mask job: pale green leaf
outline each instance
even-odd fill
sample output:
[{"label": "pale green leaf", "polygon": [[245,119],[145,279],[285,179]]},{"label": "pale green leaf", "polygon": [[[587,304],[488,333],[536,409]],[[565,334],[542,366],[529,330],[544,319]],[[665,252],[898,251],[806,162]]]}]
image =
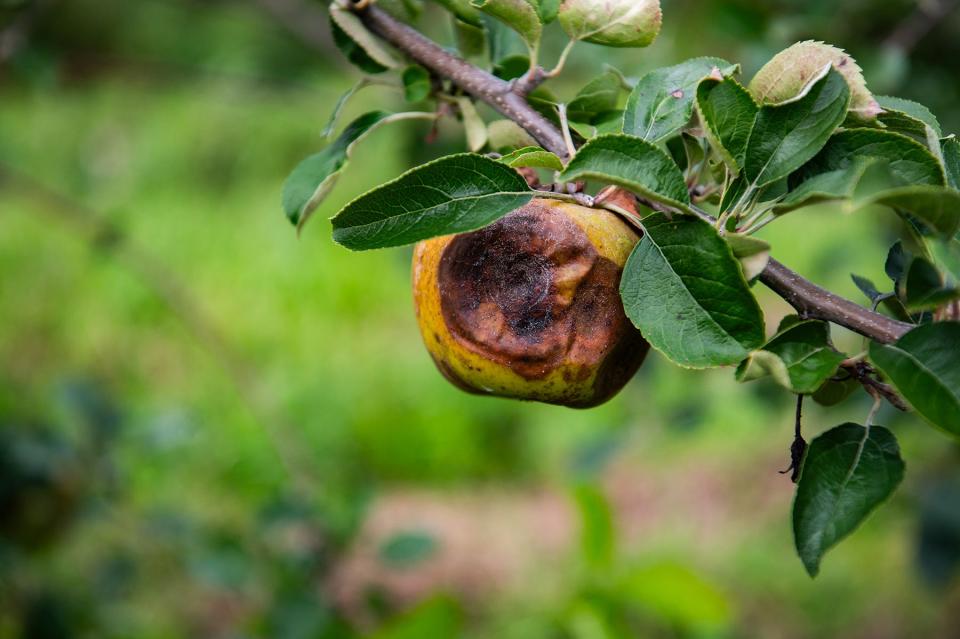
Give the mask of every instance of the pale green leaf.
[{"label": "pale green leaf", "polygon": [[378,37],[371,33],[353,12],[331,5],[330,10],[331,20],[368,56],[378,64],[389,69],[401,68],[402,64],[396,55],[387,48]]},{"label": "pale green leaf", "polygon": [[539,6],[536,0],[471,0],[471,5],[502,22],[518,33],[530,48],[537,48],[542,32],[542,26],[539,11]]},{"label": "pale green leaf", "polygon": [[655,40],[660,30],[662,18],[659,0],[564,0],[559,9],[559,20],[562,27],[571,39],[580,40],[611,47],[646,47]]},{"label": "pale green leaf", "polygon": [[428,71],[419,65],[411,65],[404,70],[401,77],[404,88],[405,99],[409,102],[419,102],[425,99],[429,96],[432,89],[430,75]]},{"label": "pale green leaf", "polygon": [[511,120],[505,119],[491,121],[487,126],[487,134],[490,147],[495,150],[525,148],[523,147],[535,146],[536,142],[528,132]]},{"label": "pale green leaf", "polygon": [[557,171],[563,171],[563,164],[559,157],[554,154],[539,147],[533,146],[528,146],[516,150],[500,158],[499,161],[513,168],[529,167],[536,168],[542,168]]},{"label": "pale green leaf", "polygon": [[467,141],[467,145],[470,151],[476,152],[483,148],[486,144],[488,139],[487,126],[479,114],[471,98],[465,96],[457,98],[457,103],[460,110],[461,119],[463,124]]},{"label": "pale green leaf", "polygon": [[812,394],[834,375],[845,356],[834,349],[829,338],[829,327],[824,321],[808,320],[793,323],[783,328],[758,351],[754,352],[740,364],[736,374],[738,381],[748,381],[769,375],[778,383],[795,393]]},{"label": "pale green leaf", "polygon": [[760,275],[769,262],[771,247],[769,243],[756,237],[735,233],[727,233],[724,238],[735,256],[740,262],[747,280],[751,281]]},{"label": "pale green leaf", "polygon": [[571,121],[591,123],[598,116],[616,109],[622,88],[617,74],[608,70],[593,79],[579,91],[572,101],[567,106],[567,116]]}]

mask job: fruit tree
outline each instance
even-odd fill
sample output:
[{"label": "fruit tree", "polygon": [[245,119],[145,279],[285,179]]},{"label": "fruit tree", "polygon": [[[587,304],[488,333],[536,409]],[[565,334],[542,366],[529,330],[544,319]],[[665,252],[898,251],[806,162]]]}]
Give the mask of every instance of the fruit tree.
[{"label": "fruit tree", "polygon": [[[855,60],[836,46],[802,41],[777,54],[747,82],[736,63],[713,57],[690,59],[630,81],[614,68],[603,70],[566,104],[547,89],[579,41],[615,48],[652,45],[662,24],[659,0],[438,0],[453,22],[459,51],[440,47],[407,24],[408,2],[335,0],[329,7],[335,42],[365,77],[334,109],[333,127],[343,103],[375,76],[392,75],[410,103],[431,102],[433,110],[401,113],[369,112],[346,125],[336,139],[294,169],[284,188],[283,207],[291,222],[302,229],[345,167],[353,146],[374,128],[402,119],[459,119],[465,128],[467,151],[425,163],[349,202],[332,220],[335,241],[357,251],[414,244],[413,294],[423,339],[441,374],[465,391],[587,408],[615,395],[641,365],[650,347],[682,368],[734,367],[737,382],[769,377],[798,398],[796,434],[791,449],[796,489],[792,522],[798,554],[814,576],[826,551],[856,528],[901,482],[905,465],[893,433],[873,421],[882,401],[910,411],[952,438],[960,435],[960,139],[942,132],[935,116],[921,104],[871,93]],[[826,201],[848,212],[868,206],[892,208],[902,221],[902,236],[886,257],[892,291],[855,277],[869,305],[845,299],[810,282],[770,256],[777,249],[754,234],[783,216]],[[875,399],[862,424],[843,423],[806,444],[799,429],[804,397],[832,406],[858,388]],[[752,288],[766,285],[796,309],[770,337]],[[569,41],[553,68],[541,65],[540,36],[555,21]],[[831,326],[841,326],[865,337],[862,352],[842,353],[831,342]],[[508,29],[529,54],[503,60],[495,43]],[[483,102],[503,117],[487,124],[475,106]]]}]

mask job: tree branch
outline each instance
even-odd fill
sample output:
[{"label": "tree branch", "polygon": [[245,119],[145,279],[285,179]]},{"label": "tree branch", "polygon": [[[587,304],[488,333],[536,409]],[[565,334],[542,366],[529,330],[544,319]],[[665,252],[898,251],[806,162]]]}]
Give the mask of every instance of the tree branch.
[{"label": "tree branch", "polygon": [[546,149],[565,159],[568,155],[561,133],[551,122],[531,107],[524,97],[515,92],[509,83],[473,65],[443,49],[415,30],[371,4],[357,13],[366,26],[376,34],[438,76],[449,79],[466,92],[489,105],[507,118],[515,122],[527,131]]},{"label": "tree branch", "polygon": [[858,305],[812,283],[779,262],[771,258],[767,266],[760,276],[759,280],[793,306],[802,316],[825,320],[842,326],[880,342],[887,343],[894,342],[911,329],[912,325],[892,319]]},{"label": "tree branch", "polygon": [[[371,4],[356,13],[369,29],[438,76],[449,79],[462,89],[490,106],[525,129],[545,148],[563,158],[569,157],[563,136],[556,126],[533,109],[522,96],[511,90],[510,84],[446,51],[415,30]],[[845,327],[878,342],[891,343],[911,329],[911,325],[889,318],[836,295],[814,284],[772,258],[759,278],[763,283],[788,302],[803,316],[825,320]]]}]

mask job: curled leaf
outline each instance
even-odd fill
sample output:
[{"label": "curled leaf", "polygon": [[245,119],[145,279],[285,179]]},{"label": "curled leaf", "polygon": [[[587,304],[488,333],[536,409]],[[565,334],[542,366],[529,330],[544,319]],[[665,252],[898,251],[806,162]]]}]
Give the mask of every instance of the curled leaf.
[{"label": "curled leaf", "polygon": [[381,111],[373,111],[365,114],[357,118],[348,125],[337,139],[321,151],[303,160],[291,173],[284,184],[282,198],[282,205],[288,219],[301,230],[309,218],[333,187],[341,172],[347,164],[355,144],[368,134],[381,125],[405,119],[433,119],[433,114],[416,112],[393,114]]},{"label": "curled leaf", "polygon": [[559,11],[559,21],[564,30],[570,38],[613,47],[646,47],[654,41],[659,33],[662,20],[662,14],[659,0],[564,0]]},{"label": "curled leaf", "polygon": [[[396,56],[375,36],[370,32],[355,14],[336,5],[330,5],[330,17],[332,21],[358,48],[378,65],[387,69],[398,69],[403,65]],[[355,63],[354,57],[347,53],[348,57]],[[337,32],[334,28],[335,37]]]},{"label": "curled leaf", "polygon": [[542,25],[539,10],[539,4],[533,0],[471,0],[472,6],[502,22],[518,33],[531,50],[538,46],[542,31]]},{"label": "curled leaf", "polygon": [[845,79],[850,91],[850,112],[857,120],[872,121],[882,109],[867,87],[861,69],[851,55],[836,47],[817,41],[805,41],[796,43],[776,55],[758,71],[749,85],[749,90],[761,104],[777,104],[796,97],[823,68],[827,64],[831,64]]}]

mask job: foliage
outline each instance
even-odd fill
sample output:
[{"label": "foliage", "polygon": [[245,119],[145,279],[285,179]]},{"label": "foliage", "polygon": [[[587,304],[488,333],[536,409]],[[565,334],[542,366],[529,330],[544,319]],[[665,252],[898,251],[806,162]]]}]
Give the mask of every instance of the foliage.
[{"label": "foliage", "polygon": [[[593,123],[595,128],[575,127],[581,145],[573,149],[573,132],[564,130],[567,158],[551,140],[544,149],[517,144],[500,163],[480,155],[453,155],[428,163],[360,197],[333,217],[334,239],[352,249],[380,248],[471,230],[490,223],[528,201],[532,193],[508,166],[536,166],[550,171],[557,188],[540,190],[540,196],[569,199],[569,186],[590,182],[618,186],[633,193],[641,208],[639,216],[616,205],[595,204],[625,216],[644,232],[624,269],[620,289],[624,311],[653,347],[679,366],[697,368],[739,364],[736,379],[746,381],[769,375],[790,392],[816,396],[825,386],[853,375],[879,403],[884,376],[891,384],[886,397],[903,396],[928,422],[955,436],[959,433],[960,396],[957,288],[947,267],[935,258],[933,246],[960,242],[960,194],[956,189],[955,139],[945,138],[935,117],[925,106],[901,98],[872,96],[857,63],[844,51],[819,42],[800,42],[777,54],[748,83],[737,80],[740,68],[719,58],[699,58],[647,73],[629,90],[617,133],[601,132],[604,113],[616,113],[621,86],[612,70],[594,79],[567,105],[544,93],[538,98],[540,111],[564,128],[571,120]],[[868,206],[888,207],[900,215],[920,254],[897,273],[893,297],[904,309],[893,346],[890,333],[859,329],[870,340],[869,355],[840,353],[831,343],[828,322],[791,319],[764,345],[763,313],[747,280],[763,273],[771,245],[744,249],[751,235],[786,213],[831,200],[851,210]],[[797,547],[810,575],[816,575],[823,552],[852,531],[899,483],[902,467],[893,433],[878,427],[841,426],[814,441],[804,456],[798,416],[793,462],[801,470],[793,518]],[[658,3],[615,3],[585,0],[561,4],[558,18],[572,45],[581,40],[614,47],[649,45],[661,28]],[[483,0],[471,4],[519,33],[529,51],[529,70],[513,82],[553,79],[563,69],[537,70],[540,38],[555,12],[532,0]],[[438,83],[433,98],[459,104],[470,151],[480,151],[486,140],[470,98]],[[357,28],[361,18],[336,21],[356,39],[356,46],[373,55],[372,34]],[[459,62],[446,66],[438,60],[432,71],[456,75]],[[844,314],[818,317],[856,329]],[[316,173],[316,191],[323,191],[328,170]],[[363,70],[368,62],[347,54]],[[491,50],[490,66],[502,62]],[[334,2],[335,15],[349,10]],[[852,311],[869,319],[871,310]],[[756,256],[748,274],[745,260]],[[529,125],[530,134],[548,139]],[[564,161],[560,171],[551,158]]]},{"label": "foliage", "polygon": [[[812,583],[792,551],[784,439],[796,407],[774,373],[750,384],[730,384],[731,369],[683,370],[654,353],[632,384],[607,404],[586,412],[465,395],[445,383],[418,342],[411,310],[408,249],[352,254],[330,238],[328,218],[365,191],[427,161],[463,150],[457,101],[438,122],[410,120],[383,127],[354,147],[348,165],[301,234],[283,222],[276,205],[285,175],[366,112],[432,111],[433,102],[409,102],[423,93],[423,74],[408,65],[360,81],[335,47],[322,3],[315,1],[73,0],[45,3],[0,55],[0,508],[0,637],[247,637],[356,639],[373,635],[522,639],[764,637],[940,636],[954,624],[960,562],[958,447],[910,414],[883,406],[876,421],[895,433],[909,469],[900,488],[853,534],[831,550]],[[743,81],[787,43],[814,37],[842,44],[859,60],[874,92],[929,104],[946,133],[960,128],[960,11],[939,20],[914,47],[892,53],[889,37],[916,9],[913,1],[670,0],[657,44],[642,50],[577,44],[563,72],[530,97],[556,117],[552,101],[566,101],[574,139],[619,132],[625,98],[640,77],[656,68],[711,54],[743,63]],[[931,291],[923,260],[948,269],[947,290],[959,271],[957,244],[927,240],[931,258],[893,212],[871,205],[857,216],[843,197],[781,217],[756,235],[723,234],[751,283],[766,264],[765,250],[822,286],[902,319],[910,315],[894,290]],[[462,0],[441,0],[464,15],[453,28],[440,7],[426,1],[412,25],[447,47],[473,45],[470,61],[486,66],[492,43],[501,57],[527,50],[509,30],[488,41],[497,24]],[[828,411],[806,398],[805,436],[841,423],[862,423],[871,399],[846,367],[816,394],[816,401],[845,401]],[[689,175],[703,154],[700,137],[669,137],[667,151]],[[768,337],[789,307],[756,281],[751,288],[765,312]],[[549,63],[565,44],[561,23],[546,24],[539,58]],[[43,545],[30,549],[14,541],[44,514],[53,514]],[[527,148],[517,161],[540,169],[563,170],[558,155]],[[833,348],[849,355],[865,350],[860,336],[831,326]],[[32,0],[0,0],[0,32],[16,22]],[[270,7],[311,6],[292,31]],[[498,133],[512,123],[478,103],[479,116]],[[351,591],[341,577],[359,556],[368,563]],[[893,280],[885,274],[883,254],[902,236]],[[921,143],[923,127],[897,119],[898,131]],[[340,96],[348,94],[331,131],[322,131]],[[437,527],[434,517],[446,511],[456,527]],[[849,271],[875,285],[859,293]],[[408,78],[414,94],[388,88]],[[954,139],[941,143],[949,168]],[[580,525],[597,532],[578,544]],[[578,509],[580,491],[593,507]],[[393,10],[402,0],[376,0]]]}]

